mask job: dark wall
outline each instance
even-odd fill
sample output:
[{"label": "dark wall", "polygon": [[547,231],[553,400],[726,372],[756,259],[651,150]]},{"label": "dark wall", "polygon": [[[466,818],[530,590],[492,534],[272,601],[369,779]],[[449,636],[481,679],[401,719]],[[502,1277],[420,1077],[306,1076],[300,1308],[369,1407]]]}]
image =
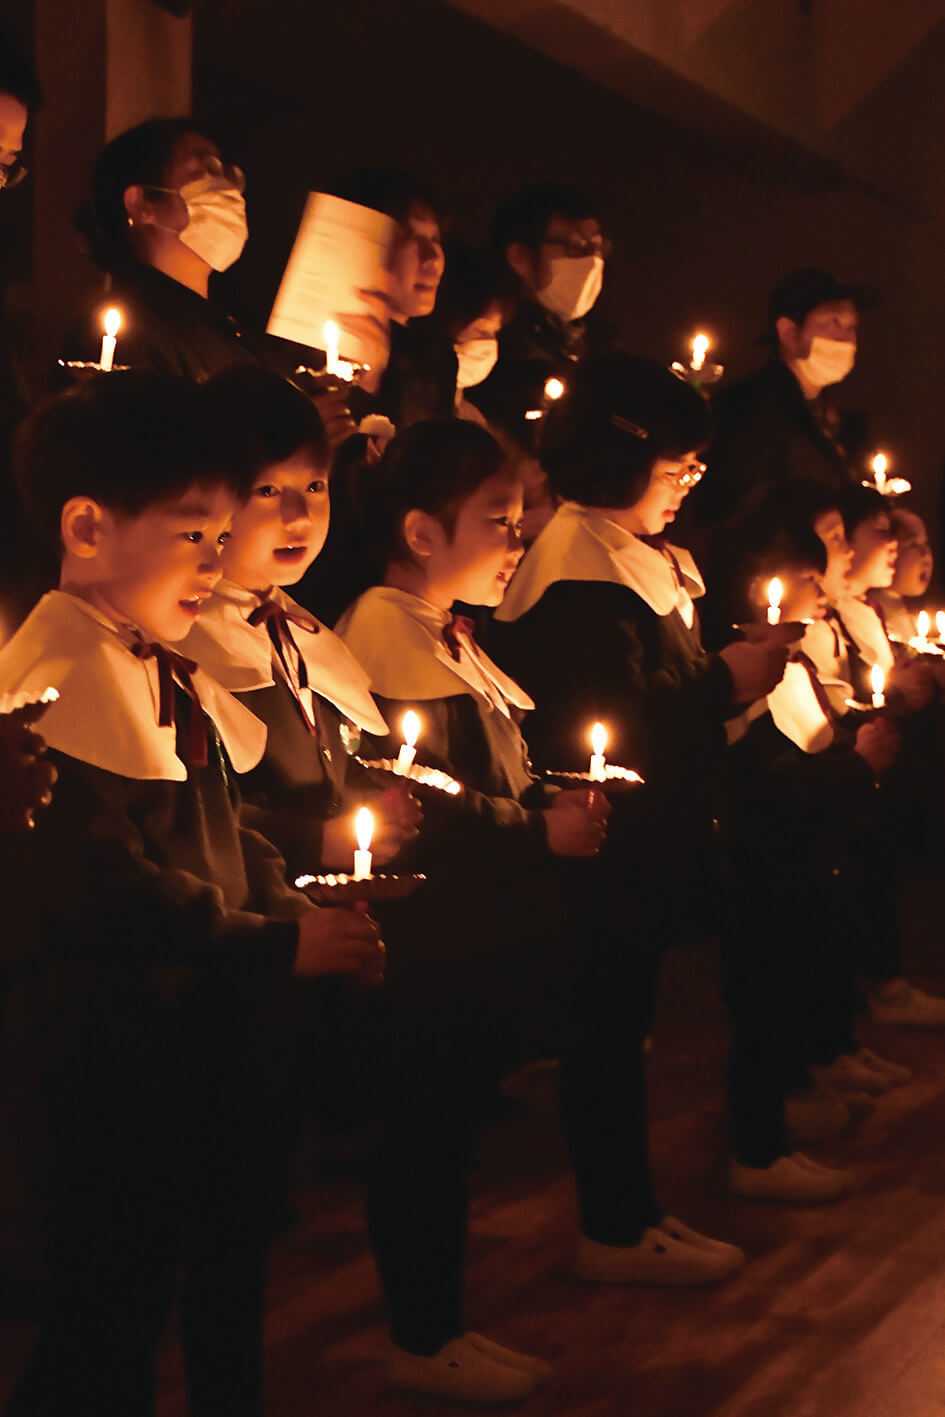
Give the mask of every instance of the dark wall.
[{"label": "dark wall", "polygon": [[[931,223],[848,180],[825,163],[805,163],[774,133],[736,151],[710,135],[654,116],[434,0],[364,0],[356,5],[314,5],[308,0],[201,0],[196,19],[195,107],[225,120],[248,173],[252,242],[225,292],[264,315],[277,283],[306,191],[363,162],[389,163],[414,170],[444,190],[463,236],[484,238],[495,201],[522,182],[552,173],[595,193],[617,249],[609,264],[601,308],[637,350],[667,359],[682,354],[686,334],[702,324],[713,332],[730,377],[755,364],[766,293],[777,276],[793,266],[818,263],[880,286],[888,298],[867,320],[857,370],[838,392],[845,406],[870,409],[872,436],[921,487],[920,502],[930,509],[940,461],[937,402],[916,404],[906,350],[920,350],[925,361],[940,357],[936,333],[914,292],[923,272],[936,284]],[[915,160],[916,131],[903,135]],[[895,107],[888,107],[884,129],[897,122]]]}]

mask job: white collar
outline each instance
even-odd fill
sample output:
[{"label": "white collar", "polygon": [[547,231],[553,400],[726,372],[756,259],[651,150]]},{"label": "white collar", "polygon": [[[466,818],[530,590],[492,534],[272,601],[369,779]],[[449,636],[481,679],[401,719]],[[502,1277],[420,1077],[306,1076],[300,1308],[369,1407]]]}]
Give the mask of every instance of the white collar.
[{"label": "white collar", "polygon": [[485,704],[510,718],[509,704],[521,710],[534,709],[534,703],[524,691],[498,668],[469,636],[458,632],[459,660],[454,659],[443,637],[444,628],[450,623],[452,616],[416,596],[391,587],[375,586],[363,594],[338,622],[338,633],[368,671],[375,691],[384,698],[395,700],[444,698],[471,691]]},{"label": "white collar", "polygon": [[850,678],[849,658],[844,639],[832,621],[826,619],[814,621],[806,627],[803,637],[798,648],[813,664],[819,680],[835,713],[841,717],[847,712],[847,701],[853,698],[854,691]]},{"label": "white collar", "polygon": [[666,549],[679,568],[679,579],[669,557],[605,516],[599,509],[564,502],[526,553],[495,616],[502,621],[515,621],[532,608],[551,585],[561,580],[612,582],[630,587],[660,617],[677,610],[690,629],[694,622],[693,598],[705,594],[704,582],[688,550],[667,545]]},{"label": "white collar", "polygon": [[[185,781],[189,773],[176,752],[176,728],[158,724],[160,697],[158,669],[154,659],[140,659],[130,652],[135,636],[130,627],[120,627],[87,601],[66,592],[54,591],[45,595],[0,654],[0,692],[40,691],[48,685],[57,689],[60,697],[44,713],[41,731],[49,746],[69,756],[130,779]],[[235,771],[247,772],[260,761],[266,744],[266,727],[208,675],[198,669],[191,678],[203,709],[215,725]]]},{"label": "white collar", "polygon": [[833,604],[843,624],[849,633],[865,663],[871,667],[878,664],[888,675],[895,662],[894,654],[881,618],[873,606],[864,599],[850,595],[837,599]]},{"label": "white collar", "polygon": [[[182,648],[234,693],[273,685],[273,647],[265,625],[250,625],[249,616],[263,601],[262,597],[225,580],[218,584]],[[382,736],[389,730],[370,694],[370,678],[340,638],[290,598],[280,587],[274,587],[267,597],[292,617],[291,632],[306,667],[310,689],[333,704],[346,718],[364,730]]]}]

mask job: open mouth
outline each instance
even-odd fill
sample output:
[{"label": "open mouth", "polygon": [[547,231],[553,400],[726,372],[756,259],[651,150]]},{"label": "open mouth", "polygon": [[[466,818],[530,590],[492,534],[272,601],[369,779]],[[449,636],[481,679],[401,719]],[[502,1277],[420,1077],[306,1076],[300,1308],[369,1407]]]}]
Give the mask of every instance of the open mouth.
[{"label": "open mouth", "polygon": [[276,560],[282,564],[295,565],[304,558],[307,552],[307,545],[299,545],[276,548],[273,554]]},{"label": "open mouth", "polygon": [[205,595],[197,595],[187,599],[182,599],[178,602],[183,611],[187,614],[195,618],[199,615],[203,603],[208,597]]}]

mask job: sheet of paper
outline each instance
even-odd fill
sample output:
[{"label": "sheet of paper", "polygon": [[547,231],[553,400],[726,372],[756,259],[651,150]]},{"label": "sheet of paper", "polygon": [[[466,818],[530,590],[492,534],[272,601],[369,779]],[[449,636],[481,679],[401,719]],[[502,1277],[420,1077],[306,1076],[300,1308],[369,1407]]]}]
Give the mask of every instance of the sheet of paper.
[{"label": "sheet of paper", "polygon": [[334,321],[340,328],[340,357],[358,363],[370,362],[370,349],[349,323],[377,312],[358,292],[362,290],[385,293],[389,287],[387,263],[397,230],[396,223],[386,215],[327,194],[310,192],[295,241],[267,324],[268,333],[318,350],[326,347],[324,328],[327,321]]}]

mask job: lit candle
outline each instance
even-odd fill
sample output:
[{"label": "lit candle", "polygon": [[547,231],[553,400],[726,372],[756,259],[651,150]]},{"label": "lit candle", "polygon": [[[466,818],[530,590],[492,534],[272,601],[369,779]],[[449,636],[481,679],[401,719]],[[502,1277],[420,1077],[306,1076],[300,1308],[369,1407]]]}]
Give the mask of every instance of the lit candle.
[{"label": "lit candle", "polygon": [[935,616],[935,620],[939,642],[945,641],[945,611],[938,611]]},{"label": "lit candle", "polygon": [[117,341],[117,335],[121,327],[121,312],[114,306],[105,311],[104,320],[104,331],[101,348],[99,364],[100,370],[104,372],[112,372]]},{"label": "lit candle", "polygon": [[590,760],[589,774],[592,780],[601,782],[606,780],[606,773],[604,752],[607,745],[608,737],[606,727],[598,721],[592,727],[590,734],[592,753]]},{"label": "lit candle", "polygon": [[356,815],[355,826],[358,848],[354,853],[354,880],[366,880],[371,877],[372,855],[370,848],[374,827],[373,813],[365,807],[360,809]]},{"label": "lit candle", "polygon": [[885,687],[885,675],[881,666],[873,665],[870,676],[872,695],[872,708],[877,709],[883,709],[885,701],[884,691]]},{"label": "lit candle", "polygon": [[339,371],[339,347],[340,333],[338,324],[333,321],[327,321],[324,326],[323,337],[325,348],[326,360],[324,372],[329,375],[337,375]]},{"label": "lit candle", "polygon": [[409,710],[403,715],[401,726],[404,742],[400,748],[396,764],[396,772],[406,775],[413,764],[415,757],[415,746],[420,732],[420,721],[418,716],[413,710]]},{"label": "lit candle", "polygon": [[882,493],[885,491],[886,483],[886,475],[889,464],[887,456],[882,453],[877,453],[873,458],[871,464],[876,490]]},{"label": "lit candle", "polygon": [[919,612],[916,622],[917,634],[919,639],[924,645],[928,643],[928,634],[930,627],[930,615],[924,610]]},{"label": "lit candle", "polygon": [[775,576],[768,584],[768,598],[767,623],[771,626],[777,626],[780,621],[780,607],[783,594],[783,586],[781,580]]},{"label": "lit candle", "polygon": [[545,398],[551,401],[555,401],[562,397],[565,391],[565,386],[561,379],[555,377],[551,377],[545,382],[544,389]]},{"label": "lit candle", "polygon": [[704,333],[699,332],[694,335],[690,342],[691,355],[690,368],[693,372],[700,372],[704,369],[706,356],[711,345],[710,337]]}]

